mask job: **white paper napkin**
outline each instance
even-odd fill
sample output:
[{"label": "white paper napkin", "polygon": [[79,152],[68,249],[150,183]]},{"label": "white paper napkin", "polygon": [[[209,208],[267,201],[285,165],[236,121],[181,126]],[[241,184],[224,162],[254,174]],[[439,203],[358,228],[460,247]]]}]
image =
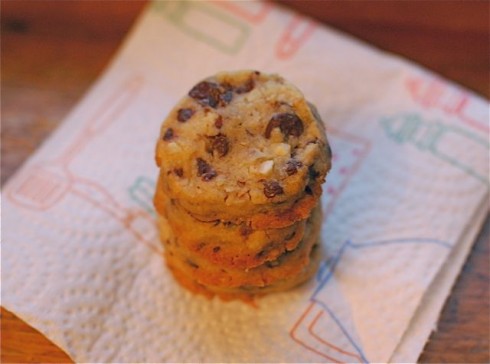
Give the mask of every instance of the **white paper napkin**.
[{"label": "white paper napkin", "polygon": [[[407,362],[416,360],[435,325],[441,308],[487,212],[489,177],[488,102],[403,60],[384,53],[270,3],[238,2],[157,2],[149,5],[111,66],[61,126],[5,186],[3,197],[2,304],[45,334],[78,362]],[[174,103],[200,79],[220,71],[246,68],[279,73],[298,86],[319,110],[326,123],[335,159],[322,198],[325,213],[322,238],[325,257],[315,280],[292,291],[270,295],[258,300],[258,308],[239,302],[225,303],[192,295],[175,283],[163,262],[156,232],[151,200],[157,173],[152,155],[160,124]]]}]

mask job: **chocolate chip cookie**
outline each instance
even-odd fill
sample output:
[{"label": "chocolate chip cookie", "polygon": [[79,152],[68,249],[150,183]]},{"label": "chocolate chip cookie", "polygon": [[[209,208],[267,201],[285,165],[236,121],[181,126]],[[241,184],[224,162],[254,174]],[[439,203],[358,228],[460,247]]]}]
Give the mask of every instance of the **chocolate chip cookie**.
[{"label": "chocolate chip cookie", "polygon": [[182,207],[195,216],[201,218],[241,221],[248,220],[255,214],[269,214],[290,209],[296,203],[319,189],[330,167],[331,154],[321,120],[298,89],[278,75],[269,75],[254,71],[243,71],[231,73],[221,73],[197,83],[171,112],[163,124],[157,146],[156,159],[164,182],[162,186]]},{"label": "chocolate chip cookie", "polygon": [[156,162],[160,170],[154,200],[159,219],[160,235],[164,246],[167,265],[180,283],[192,291],[210,296],[216,295],[223,299],[238,299],[250,300],[263,294],[288,289],[308,279],[316,268],[318,260],[318,239],[322,221],[319,201],[322,193],[322,184],[331,166],[332,155],[327,139],[324,125],[315,107],[308,103],[300,91],[280,76],[251,70],[218,74],[198,82],[171,111],[162,125],[156,149]]}]

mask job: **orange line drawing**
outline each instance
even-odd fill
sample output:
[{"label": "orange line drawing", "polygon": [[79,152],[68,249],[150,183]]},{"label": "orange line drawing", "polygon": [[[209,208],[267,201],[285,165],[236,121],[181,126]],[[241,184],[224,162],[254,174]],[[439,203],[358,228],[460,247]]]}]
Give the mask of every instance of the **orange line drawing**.
[{"label": "orange line drawing", "polygon": [[69,169],[69,165],[72,161],[93,139],[97,135],[104,131],[131,104],[131,100],[140,89],[142,85],[141,77],[135,77],[124,83],[99,107],[83,129],[59,158],[33,167],[21,176],[19,181],[13,185],[8,194],[10,200],[18,205],[34,210],[46,210],[53,206],[70,190],[75,179]]},{"label": "orange line drawing", "polygon": [[311,36],[316,28],[316,23],[312,20],[299,15],[294,15],[290,22],[286,25],[285,29],[281,35],[276,46],[276,55],[278,58],[283,60],[288,59],[295,55],[299,49]]},{"label": "orange line drawing", "polygon": [[303,322],[305,318],[309,313],[316,303],[312,302],[310,304],[303,314],[290,331],[289,333],[291,338],[296,342],[308,350],[309,350],[317,354],[330,361],[331,362],[338,363],[342,363],[335,359],[319,351],[313,347],[309,345],[300,339],[297,334],[297,331],[299,327]]},{"label": "orange line drawing", "polygon": [[[300,345],[308,350],[313,352],[324,358],[330,362],[335,363],[345,363],[341,361],[320,351],[299,337],[299,328],[306,326],[305,322],[308,316],[315,315],[313,309],[320,309],[320,314],[322,309],[316,306],[315,302],[311,302],[299,319],[292,328],[289,333],[291,338]],[[307,334],[309,337],[304,338],[306,339],[311,338],[311,334],[308,329]],[[330,347],[335,347],[333,344],[329,344]],[[312,337],[316,340],[317,342],[316,338]]]},{"label": "orange line drawing", "polygon": [[122,84],[103,102],[73,141],[59,157],[51,161],[34,166],[21,174],[7,192],[7,196],[12,203],[32,211],[45,211],[56,205],[68,192],[84,199],[100,210],[104,211],[117,220],[139,241],[149,246],[154,251],[158,250],[151,243],[151,238],[147,237],[143,231],[148,232],[155,231],[151,227],[154,223],[150,214],[143,210],[134,210],[123,208],[104,187],[93,181],[74,175],[70,169],[70,164],[89,143],[98,135],[108,128],[131,104],[136,95],[141,91],[143,84],[143,79],[136,75]]},{"label": "orange line drawing", "polygon": [[468,93],[456,87],[452,86],[437,78],[433,77],[414,75],[410,75],[405,81],[405,86],[415,102],[419,103],[424,109],[438,109],[449,115],[454,116],[464,123],[480,131],[488,133],[490,129],[488,117],[488,113],[483,113],[480,115],[474,115],[474,102],[471,98]]},{"label": "orange line drawing", "polygon": [[[328,179],[325,185],[325,190],[331,195],[329,198],[324,210],[324,221],[326,221],[329,214],[331,213],[338,198],[347,186],[350,180],[360,167],[371,149],[371,142],[367,139],[350,134],[343,131],[330,128],[327,131],[332,146],[334,163]],[[339,155],[335,147],[336,141],[349,143],[352,149],[342,151],[342,153],[351,153],[349,157],[355,161],[347,167],[342,165],[343,159],[342,154]],[[332,181],[342,181],[337,185],[332,187]]]},{"label": "orange line drawing", "polygon": [[136,240],[146,245],[150,250],[159,255],[163,253],[153,244],[155,228],[155,223],[153,218],[150,213],[140,208],[129,209],[119,204],[109,192],[101,185],[90,180],[78,178],[74,183],[70,192],[90,203],[95,207],[105,212],[114,219],[118,221],[128,232],[134,236]]},{"label": "orange line drawing", "polygon": [[241,2],[229,1],[213,1],[212,3],[221,7],[227,10],[233,14],[246,20],[254,24],[258,24],[264,20],[268,14],[272,9],[272,4],[265,2],[239,1]]},{"label": "orange line drawing", "polygon": [[[333,363],[349,363],[354,361],[352,360],[347,360],[343,361],[340,359],[321,351],[322,348],[335,351],[340,354],[348,357],[356,359],[356,362],[365,362],[362,357],[352,352],[342,349],[321,337],[314,331],[314,328],[320,318],[324,313],[324,309],[317,304],[312,300],[303,313],[290,330],[289,335],[293,340],[306,349],[316,354]],[[320,344],[320,347],[313,346],[314,343]]]},{"label": "orange line drawing", "polygon": [[324,311],[320,311],[308,327],[308,332],[316,339],[323,344],[341,353],[354,358],[361,362],[363,361],[361,357],[358,355],[348,351],[342,349],[325,340],[317,334],[314,330],[314,328],[320,318],[324,313]]}]

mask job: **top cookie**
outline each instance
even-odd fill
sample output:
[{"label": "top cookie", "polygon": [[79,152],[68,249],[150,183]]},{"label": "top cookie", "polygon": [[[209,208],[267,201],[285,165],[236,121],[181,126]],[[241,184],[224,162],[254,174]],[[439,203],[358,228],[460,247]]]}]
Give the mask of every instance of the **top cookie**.
[{"label": "top cookie", "polygon": [[215,215],[244,216],[280,207],[311,192],[311,186],[321,184],[330,168],[331,155],[323,125],[312,105],[308,104],[300,91],[278,75],[269,75],[254,71],[241,71],[230,73],[220,73],[196,84],[170,113],[162,126],[156,153],[156,158],[167,194],[178,200],[180,204],[192,212],[200,214],[211,213]]}]

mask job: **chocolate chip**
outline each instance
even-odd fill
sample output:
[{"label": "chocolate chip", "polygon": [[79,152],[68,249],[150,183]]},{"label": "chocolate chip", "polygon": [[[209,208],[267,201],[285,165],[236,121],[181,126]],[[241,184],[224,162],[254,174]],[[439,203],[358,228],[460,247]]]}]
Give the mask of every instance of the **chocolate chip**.
[{"label": "chocolate chip", "polygon": [[309,177],[311,180],[315,180],[320,174],[319,172],[314,169],[313,165],[310,165],[308,168],[308,173]]},{"label": "chocolate chip", "polygon": [[220,106],[224,106],[230,102],[233,98],[233,94],[231,86],[227,84],[219,85],[215,83],[207,81],[202,81],[196,85],[190,90],[188,95],[193,98],[203,106],[209,106],[213,108],[216,108]]},{"label": "chocolate chip", "polygon": [[282,113],[278,114],[275,114],[270,120],[266,128],[265,135],[266,138],[269,139],[274,128],[279,127],[281,132],[284,136],[294,136],[298,137],[302,134],[304,130],[303,123],[297,115],[293,113]]},{"label": "chocolate chip", "polygon": [[175,175],[177,175],[179,177],[183,177],[183,169],[181,168],[175,168],[173,171]]},{"label": "chocolate chip", "polygon": [[277,195],[285,194],[284,193],[283,187],[278,183],[280,182],[275,181],[271,180],[273,181],[267,181],[263,182],[264,184],[264,189],[263,191],[265,196],[269,198],[273,198]]},{"label": "chocolate chip", "polygon": [[275,120],[273,116],[267,125],[265,133],[265,136],[268,140],[270,137],[273,129],[279,126],[280,126],[280,122],[276,119]]},{"label": "chocolate chip", "polygon": [[301,168],[303,164],[299,161],[295,159],[291,159],[287,161],[286,164],[285,170],[289,177],[290,176],[296,174],[299,168]]},{"label": "chocolate chip", "polygon": [[209,106],[213,108],[218,107],[220,94],[219,87],[217,84],[206,81],[202,81],[196,85],[190,90],[188,95],[193,98],[203,106]]},{"label": "chocolate chip", "polygon": [[220,246],[216,246],[212,248],[213,252],[214,253],[218,253],[221,249],[221,247]]},{"label": "chocolate chip", "polygon": [[241,94],[249,92],[255,87],[255,81],[251,78],[246,82],[235,89],[235,91],[237,94]]},{"label": "chocolate chip", "polygon": [[169,140],[173,139],[174,136],[174,132],[172,128],[168,128],[165,132],[163,136],[163,140],[165,141],[169,141]]},{"label": "chocolate chip", "polygon": [[226,155],[229,151],[229,143],[228,139],[226,135],[219,133],[221,134],[215,135],[217,136],[208,137],[209,142],[207,146],[206,145],[206,149],[210,154],[214,154],[216,152],[219,157],[222,157]]},{"label": "chocolate chip", "polygon": [[185,108],[183,109],[179,109],[177,115],[177,120],[180,122],[185,122],[191,118],[195,112],[195,111],[189,108]]},{"label": "chocolate chip", "polygon": [[222,116],[218,115],[218,118],[216,119],[214,124],[216,128],[220,129],[223,125],[223,120]]},{"label": "chocolate chip", "polygon": [[310,186],[306,186],[305,189],[305,193],[309,195],[313,195],[313,192]]},{"label": "chocolate chip", "polygon": [[221,106],[223,106],[231,102],[231,101],[233,97],[233,92],[231,89],[227,89],[222,93],[220,95]]},{"label": "chocolate chip", "polygon": [[209,181],[216,177],[217,176],[217,172],[204,160],[200,158],[197,158],[197,164],[198,176],[201,176],[203,181]]}]

